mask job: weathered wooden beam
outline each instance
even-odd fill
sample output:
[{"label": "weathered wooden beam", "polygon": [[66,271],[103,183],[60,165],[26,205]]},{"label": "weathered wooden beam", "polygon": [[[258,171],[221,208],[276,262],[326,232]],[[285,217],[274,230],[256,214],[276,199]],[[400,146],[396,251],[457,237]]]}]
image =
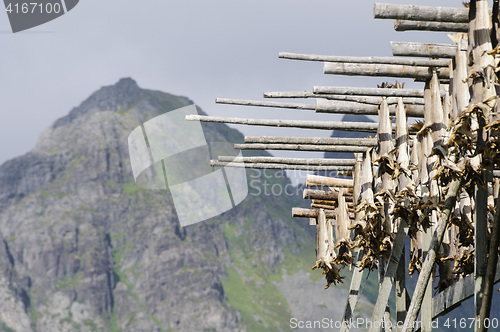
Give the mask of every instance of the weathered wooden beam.
[{"label": "weathered wooden beam", "polygon": [[467,8],[438,7],[430,6],[403,5],[398,4],[376,3],[374,6],[374,18],[379,19],[398,19],[420,21],[446,22],[461,23],[468,23],[468,12]]},{"label": "weathered wooden beam", "polygon": [[[467,277],[460,279],[455,283],[433,297],[433,303],[432,310],[433,320],[448,313],[460,305],[460,304],[474,296],[474,276],[472,275],[467,276]],[[496,264],[496,272],[494,272],[494,283],[500,282],[500,264]]]},{"label": "weathered wooden beam", "polygon": [[313,158],[292,158],[270,157],[244,157],[222,156],[218,156],[218,161],[223,162],[250,163],[268,163],[285,164],[300,165],[323,166],[351,166],[355,165],[355,159],[335,159]]},{"label": "weathered wooden beam", "polygon": [[425,57],[440,58],[452,58],[455,56],[457,49],[457,45],[447,44],[419,43],[411,42],[391,42],[392,55],[397,56]]},{"label": "weathered wooden beam", "polygon": [[316,108],[315,104],[293,103],[274,102],[266,101],[246,100],[238,99],[216,98],[215,102],[219,104],[225,104],[247,106],[267,107],[280,108],[294,109],[303,110],[315,110]]},{"label": "weathered wooden beam", "polygon": [[360,291],[363,274],[364,270],[358,266],[361,261],[364,254],[364,249],[359,249],[357,255],[357,263],[352,276],[348,297],[341,327],[339,332],[346,332],[350,331],[351,323],[354,317],[354,311],[358,301],[360,295]]},{"label": "weathered wooden beam", "polygon": [[[288,92],[268,92],[264,93],[264,98],[322,98],[330,100],[348,101],[366,104],[379,105],[381,102],[381,97],[373,96],[342,95],[328,94],[316,94],[311,91],[292,91]],[[424,101],[423,98],[417,98],[413,97],[409,98],[407,97],[404,99],[405,105],[424,105]],[[391,105],[399,103],[397,97],[387,97],[387,103]]]},{"label": "weathered wooden beam", "polygon": [[[342,102],[323,99],[316,99],[316,112],[321,113],[348,114],[371,115],[378,115],[379,106],[377,105],[362,104],[353,102]],[[406,105],[408,115],[412,117],[423,117],[424,111],[424,105]],[[396,106],[392,105],[390,108],[390,114],[395,115]]]},{"label": "weathered wooden beam", "polygon": [[377,88],[369,88],[345,87],[323,86],[316,86],[312,89],[314,94],[323,94],[346,95],[369,96],[401,97],[416,97],[423,98],[424,94],[422,89],[399,89]]},{"label": "weathered wooden beam", "polygon": [[[292,217],[309,218],[317,218],[319,214],[319,209],[313,209],[305,208],[293,207],[292,210]],[[330,219],[335,217],[335,212],[332,210],[326,210],[325,213],[327,218]]]},{"label": "weathered wooden beam", "polygon": [[[327,74],[354,76],[365,76],[388,77],[408,78],[417,79],[425,79],[430,78],[432,74],[431,67],[426,67],[418,66],[413,67],[397,65],[373,64],[340,63],[339,63],[325,62],[324,65],[324,73]],[[449,67],[440,67],[439,70],[438,75],[440,79],[449,79]]]},{"label": "weathered wooden beam", "polygon": [[366,151],[369,147],[364,146],[346,145],[347,146],[339,145],[313,145],[305,144],[307,145],[293,144],[261,144],[257,143],[255,144],[235,144],[234,147],[235,149],[248,150],[278,150],[301,151],[309,151],[332,152],[362,152]]},{"label": "weathered wooden beam", "polygon": [[278,54],[280,58],[299,60],[316,61],[340,63],[376,64],[398,65],[411,66],[438,67],[445,67],[449,64],[446,60],[438,59],[405,59],[390,57],[365,57],[343,56],[317,55],[311,54],[302,54],[282,52]]},{"label": "weathered wooden beam", "polygon": [[[334,191],[317,190],[309,189],[304,189],[303,194],[303,198],[306,199],[310,199],[331,200],[337,200],[338,198],[338,192]],[[352,202],[353,200],[352,196],[346,196],[346,201]]]},{"label": "weathered wooden beam", "polygon": [[[310,175],[307,175],[306,183],[306,187],[312,187],[321,186],[332,187],[353,188],[354,184],[353,180],[351,179],[345,179],[329,177],[313,175],[308,174]],[[355,160],[351,160],[354,161],[355,163]]]},{"label": "weathered wooden beam", "polygon": [[468,28],[469,28],[467,23],[452,23],[444,22],[422,21],[400,20],[394,20],[394,29],[397,31],[423,31],[446,32],[457,32],[461,33],[468,32]]},{"label": "weathered wooden beam", "polygon": [[420,310],[425,291],[433,269],[436,259],[437,253],[442,242],[450,217],[452,208],[454,209],[458,192],[461,186],[460,180],[453,180],[450,184],[445,198],[445,202],[439,220],[438,225],[433,235],[430,247],[421,269],[407,315],[404,324],[403,332],[411,332],[413,329],[413,324],[417,319],[418,314]]},{"label": "weathered wooden beam", "polygon": [[325,121],[305,121],[301,120],[255,119],[210,116],[192,115],[188,115],[184,118],[189,121],[194,121],[218,123],[223,123],[262,126],[310,129],[333,130],[338,130],[362,132],[376,132],[378,127],[378,123],[360,122],[347,122]]},{"label": "weathered wooden beam", "polygon": [[377,146],[377,138],[345,138],[323,137],[287,137],[265,136],[245,136],[244,142],[247,143],[278,144],[300,144],[323,145],[350,145],[372,147]]},{"label": "weathered wooden beam", "polygon": [[215,160],[211,160],[209,165],[216,167],[233,167],[238,168],[261,169],[270,169],[289,170],[312,171],[351,171],[353,167],[351,166],[325,166],[303,165],[282,164],[276,163],[248,163],[226,162],[222,162]]}]

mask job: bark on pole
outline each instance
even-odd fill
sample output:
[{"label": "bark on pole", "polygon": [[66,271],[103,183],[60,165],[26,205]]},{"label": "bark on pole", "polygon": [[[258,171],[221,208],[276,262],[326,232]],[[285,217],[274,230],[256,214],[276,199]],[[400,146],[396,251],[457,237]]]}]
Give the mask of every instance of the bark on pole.
[{"label": "bark on pole", "polygon": [[456,45],[446,44],[423,43],[407,42],[391,42],[392,55],[397,56],[423,57],[444,58],[452,58],[456,55],[457,47]]},{"label": "bark on pole", "polygon": [[288,170],[313,171],[352,171],[353,166],[326,166],[304,165],[272,163],[249,163],[227,162],[222,162],[215,160],[211,160],[210,165],[214,167],[233,167],[237,168],[260,169],[265,169]]},{"label": "bark on pole", "polygon": [[438,225],[432,237],[431,244],[420,273],[405,321],[403,331],[406,332],[411,332],[413,329],[413,324],[416,320],[419,312],[427,285],[430,279],[431,275],[436,259],[437,253],[441,244],[445,231],[447,227],[452,210],[456,203],[457,194],[460,187],[460,180],[455,179],[450,183],[448,191],[446,195],[444,205],[440,215]]}]

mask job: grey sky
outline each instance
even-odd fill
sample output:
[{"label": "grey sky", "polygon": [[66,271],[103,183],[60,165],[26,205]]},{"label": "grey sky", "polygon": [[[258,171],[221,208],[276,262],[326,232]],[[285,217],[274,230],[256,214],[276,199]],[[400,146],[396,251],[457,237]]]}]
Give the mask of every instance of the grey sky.
[{"label": "grey sky", "polygon": [[[0,163],[31,150],[40,133],[58,118],[66,114],[101,86],[116,83],[120,78],[129,76],[135,79],[141,87],[160,90],[189,97],[210,115],[243,116],[259,118],[322,119],[339,119],[333,115],[318,115],[308,111],[257,109],[213,104],[216,97],[261,99],[263,91],[305,90],[315,85],[357,86],[374,86],[384,79],[352,78],[322,75],[322,64],[278,59],[279,51],[338,55],[390,56],[389,40],[440,42],[450,42],[445,34],[427,32],[395,33],[390,20],[373,20],[372,15],[373,1],[297,0],[214,0],[154,1],[82,0],[71,12],[53,21],[23,33],[11,34],[5,10],[0,12],[0,101]],[[238,127],[245,134],[326,136],[331,133],[305,130]],[[393,2],[427,5],[461,6],[461,1],[398,0]]]}]

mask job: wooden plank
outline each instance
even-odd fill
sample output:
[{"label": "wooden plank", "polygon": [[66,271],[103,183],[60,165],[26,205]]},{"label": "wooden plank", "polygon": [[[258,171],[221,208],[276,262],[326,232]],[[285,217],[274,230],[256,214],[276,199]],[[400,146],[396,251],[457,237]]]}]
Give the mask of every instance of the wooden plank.
[{"label": "wooden plank", "polygon": [[365,57],[343,56],[320,55],[308,54],[301,54],[284,52],[280,52],[279,57],[281,58],[297,60],[318,61],[324,62],[347,63],[372,64],[386,64],[410,66],[420,66],[441,67],[445,67],[449,64],[446,60],[440,59],[405,59],[389,57]]},{"label": "wooden plank", "polygon": [[250,163],[270,163],[300,165],[325,166],[354,166],[356,162],[355,159],[335,159],[313,158],[293,158],[271,157],[245,157],[223,156],[218,156],[218,161],[223,162]]},{"label": "wooden plank", "polygon": [[206,116],[198,115],[188,115],[184,118],[188,121],[194,121],[218,123],[239,124],[246,125],[263,126],[280,127],[295,128],[310,129],[333,130],[358,131],[359,132],[376,132],[378,127],[378,123],[364,122],[348,122],[326,121],[312,121],[294,120],[264,119],[253,119],[229,117]]},{"label": "wooden plank", "polygon": [[374,6],[374,18],[379,19],[398,19],[420,21],[446,22],[461,23],[468,23],[468,12],[467,8],[440,7],[428,6],[404,5],[398,4],[376,3]]},{"label": "wooden plank", "polygon": [[[460,279],[455,283],[433,297],[433,306],[432,315],[434,319],[447,314],[465,301],[474,296],[474,275],[470,275]],[[494,283],[500,282],[500,264],[497,264],[496,271],[494,274]]]},{"label": "wooden plank", "polygon": [[463,33],[468,32],[469,27],[467,23],[450,23],[444,22],[422,21],[400,20],[394,20],[394,29],[397,31],[423,31],[446,32],[454,32]]},{"label": "wooden plank", "polygon": [[214,167],[233,167],[237,168],[260,169],[268,169],[287,170],[310,171],[352,171],[353,167],[351,166],[324,166],[302,165],[281,164],[277,163],[247,163],[225,162],[220,162],[216,160],[211,160],[210,165]]},{"label": "wooden plank", "polygon": [[354,181],[351,179],[345,179],[329,177],[314,175],[308,174],[310,175],[307,175],[306,183],[306,187],[314,187],[319,186],[332,187],[353,188],[354,186]]},{"label": "wooden plank", "polygon": [[247,143],[278,144],[300,144],[323,145],[353,145],[371,147],[377,146],[377,138],[344,138],[322,137],[288,137],[266,136],[245,136],[244,142]]},{"label": "wooden plank", "polygon": [[391,89],[385,88],[347,87],[321,86],[314,86],[313,93],[318,94],[325,94],[346,95],[369,96],[401,97],[416,97],[423,98],[424,96],[423,90],[419,89]]},{"label": "wooden plank", "polygon": [[424,43],[406,42],[391,42],[392,55],[397,56],[423,57],[442,58],[452,58],[455,56],[457,49],[457,45],[445,44]]},{"label": "wooden plank", "polygon": [[[432,73],[430,69],[432,67],[413,67],[397,65],[373,64],[341,63],[324,62],[324,73],[327,74],[354,76],[365,76],[390,77],[420,79],[426,79],[431,77]],[[440,79],[449,79],[449,67],[438,67],[438,75]]]},{"label": "wooden plank", "polygon": [[309,151],[332,152],[363,152],[370,148],[365,146],[345,145],[347,146],[339,145],[314,145],[308,144],[304,145],[296,144],[258,144],[235,144],[234,147],[235,149],[248,150],[278,150],[301,151]]}]

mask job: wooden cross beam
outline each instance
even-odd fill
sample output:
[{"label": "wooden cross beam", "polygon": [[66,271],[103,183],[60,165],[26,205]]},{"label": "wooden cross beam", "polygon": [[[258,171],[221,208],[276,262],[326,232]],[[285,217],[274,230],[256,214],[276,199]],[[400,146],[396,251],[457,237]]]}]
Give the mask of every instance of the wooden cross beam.
[{"label": "wooden cross beam", "polygon": [[345,145],[314,145],[308,144],[304,145],[296,144],[261,144],[257,143],[255,144],[235,144],[234,147],[235,149],[248,150],[278,150],[301,151],[309,151],[332,152],[363,152],[370,148],[365,146]]},{"label": "wooden cross beam", "polygon": [[450,44],[419,43],[411,42],[391,42],[392,55],[397,56],[423,57],[440,58],[454,58],[456,54],[457,50],[457,46]]},{"label": "wooden cross beam", "polygon": [[[412,67],[399,65],[373,64],[343,63],[324,62],[324,74],[330,74],[352,76],[367,76],[386,77],[409,78],[423,80],[430,78],[432,74],[430,67],[416,66]],[[439,67],[438,77],[441,79],[449,79],[450,75],[449,67]]]},{"label": "wooden cross beam", "polygon": [[[397,97],[401,97],[406,98],[410,97],[419,98],[423,98],[424,96],[423,90],[419,89],[395,89],[381,88],[349,87],[320,86],[315,86],[313,89],[313,94],[325,94],[344,95],[367,96],[374,96]],[[442,97],[444,97],[444,92],[442,92]]]},{"label": "wooden cross beam", "polygon": [[388,57],[364,57],[344,56],[301,54],[284,52],[279,52],[279,58],[291,59],[295,60],[318,61],[326,62],[345,63],[373,64],[377,64],[413,66],[436,67],[445,67],[449,65],[448,60],[438,59],[407,59]]},{"label": "wooden cross beam", "polygon": [[353,166],[320,166],[297,164],[290,164],[268,163],[249,163],[227,162],[223,162],[215,160],[211,160],[209,165],[216,167],[233,167],[237,168],[260,169],[290,170],[307,171],[351,171]]},{"label": "wooden cross beam", "polygon": [[[222,156],[218,156],[218,161],[230,163],[230,162],[241,163],[266,163],[283,164],[300,165],[323,166],[354,166],[356,161],[353,159],[333,159],[311,158],[293,158],[271,157],[244,157]],[[352,188],[352,180],[350,180],[351,186]]]},{"label": "wooden cross beam", "polygon": [[376,138],[347,138],[325,137],[287,137],[265,136],[245,136],[244,141],[246,143],[278,144],[298,144],[305,145],[303,144],[318,145],[349,145],[371,147],[375,147],[378,143]]},{"label": "wooden cross beam", "polygon": [[443,22],[423,21],[401,20],[394,20],[394,29],[397,31],[423,31],[446,32],[464,33],[468,32],[469,27],[468,23],[455,23]]},{"label": "wooden cross beam", "polygon": [[378,124],[370,122],[349,122],[327,121],[316,121],[294,120],[264,119],[254,119],[230,117],[207,116],[197,115],[188,115],[184,118],[189,121],[194,121],[218,123],[238,124],[245,125],[264,126],[309,129],[334,130],[338,130],[373,133],[378,131]]},{"label": "wooden cross beam", "polygon": [[459,23],[468,23],[469,20],[468,15],[468,8],[437,7],[427,6],[405,5],[381,3],[376,3],[374,6],[374,18],[379,19],[397,19],[419,21],[446,22]]}]

